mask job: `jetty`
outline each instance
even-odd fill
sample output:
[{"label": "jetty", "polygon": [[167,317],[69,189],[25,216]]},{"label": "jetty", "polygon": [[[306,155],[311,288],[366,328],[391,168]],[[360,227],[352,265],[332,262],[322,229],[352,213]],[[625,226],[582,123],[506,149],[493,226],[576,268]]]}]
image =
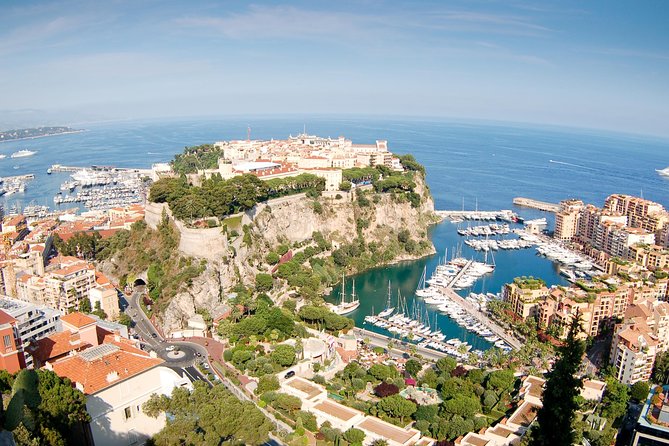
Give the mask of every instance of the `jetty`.
[{"label": "jetty", "polygon": [[484,211],[444,210],[438,210],[434,213],[443,219],[448,219],[452,221],[474,220],[489,221],[498,221],[516,222],[520,220],[517,214],[510,210]]},{"label": "jetty", "polygon": [[437,287],[444,295],[465,309],[467,313],[475,318],[496,335],[515,349],[520,349],[522,345],[517,339],[507,332],[501,327],[492,321],[484,314],[477,309],[469,302],[456,293],[454,289],[449,287]]},{"label": "jetty", "polygon": [[33,175],[35,174],[23,174],[25,175],[21,175],[2,177],[1,176],[0,181],[5,181],[9,182],[14,181],[22,181],[33,180],[35,176]]},{"label": "jetty", "polygon": [[559,210],[559,205],[553,203],[541,201],[523,197],[517,197],[513,199],[513,204],[517,206],[525,207],[539,210],[548,212],[557,213]]}]

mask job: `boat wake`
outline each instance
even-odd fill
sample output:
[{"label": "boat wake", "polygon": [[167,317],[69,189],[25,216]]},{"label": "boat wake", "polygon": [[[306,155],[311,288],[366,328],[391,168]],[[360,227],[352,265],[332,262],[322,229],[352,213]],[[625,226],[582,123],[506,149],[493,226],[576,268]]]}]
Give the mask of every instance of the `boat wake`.
[{"label": "boat wake", "polygon": [[583,169],[595,171],[596,169],[585,166],[580,165],[567,162],[553,160],[551,159],[548,161],[551,163],[564,165]]},{"label": "boat wake", "polygon": [[147,154],[152,155],[159,155],[162,153],[156,152],[147,152]]}]

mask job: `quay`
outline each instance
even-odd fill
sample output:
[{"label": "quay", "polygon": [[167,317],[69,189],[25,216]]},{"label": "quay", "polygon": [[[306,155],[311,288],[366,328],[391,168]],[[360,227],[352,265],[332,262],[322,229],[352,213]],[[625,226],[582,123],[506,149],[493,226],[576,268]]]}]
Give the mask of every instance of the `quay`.
[{"label": "quay", "polygon": [[500,220],[510,222],[517,222],[519,218],[517,214],[510,210],[486,211],[474,211],[442,210],[438,210],[434,213],[442,219],[448,219],[452,221],[473,220],[486,220],[491,221]]},{"label": "quay", "polygon": [[441,293],[459,305],[467,311],[467,313],[476,318],[481,323],[489,329],[496,335],[502,339],[508,344],[515,349],[519,349],[522,344],[514,337],[508,333],[501,327],[492,321],[477,309],[469,302],[456,293],[452,287],[467,271],[473,263],[473,260],[469,260],[457,274],[449,283],[448,286],[441,287],[437,286]]},{"label": "quay", "polygon": [[416,348],[416,352],[421,354],[423,357],[434,360],[437,360],[444,357],[449,357],[450,355],[444,352],[429,348],[422,347],[408,342],[399,340],[382,334],[365,329],[356,327],[352,329],[358,339],[368,339],[371,345],[380,347],[387,348],[388,343],[392,341],[396,345],[394,350],[406,351],[411,344]]},{"label": "quay", "polygon": [[517,339],[508,333],[501,327],[495,323],[477,309],[474,306],[459,295],[450,287],[438,287],[443,294],[466,310],[468,314],[476,318],[481,323],[493,332],[497,336],[502,339],[508,344],[515,349],[520,349],[522,345]]},{"label": "quay", "polygon": [[559,212],[559,205],[557,204],[546,202],[541,201],[523,197],[517,197],[513,199],[513,205],[524,207],[555,213]]},{"label": "quay", "polygon": [[151,175],[152,171],[151,169],[131,168],[127,168],[108,166],[67,166],[59,164],[54,164],[50,167],[52,172],[76,172],[84,170],[97,170],[102,171],[104,170],[116,172],[129,172],[147,175]]},{"label": "quay", "polygon": [[24,174],[26,175],[9,176],[0,178],[0,182],[5,181],[10,181],[8,182],[15,181],[20,181],[33,180],[34,178],[34,174]]}]

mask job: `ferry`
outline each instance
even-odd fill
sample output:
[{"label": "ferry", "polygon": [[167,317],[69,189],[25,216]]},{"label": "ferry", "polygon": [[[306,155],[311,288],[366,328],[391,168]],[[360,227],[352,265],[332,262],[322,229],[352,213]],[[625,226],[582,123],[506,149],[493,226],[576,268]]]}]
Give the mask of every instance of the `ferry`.
[{"label": "ferry", "polygon": [[27,150],[19,150],[21,151],[14,152],[11,156],[11,158],[17,158],[28,157],[33,155],[37,153],[38,152]]}]

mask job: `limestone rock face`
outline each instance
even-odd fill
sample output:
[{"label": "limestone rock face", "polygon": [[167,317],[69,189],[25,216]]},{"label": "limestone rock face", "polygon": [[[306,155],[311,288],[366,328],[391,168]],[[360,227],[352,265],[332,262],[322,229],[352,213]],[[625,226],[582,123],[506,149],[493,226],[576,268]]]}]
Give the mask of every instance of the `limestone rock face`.
[{"label": "limestone rock face", "polygon": [[[206,259],[207,267],[204,273],[195,279],[188,289],[176,295],[161,316],[164,333],[186,328],[188,319],[194,315],[197,309],[206,308],[214,318],[221,313],[226,301],[226,292],[240,281],[251,286],[257,272],[267,272],[263,260],[267,253],[281,243],[298,243],[312,238],[312,234],[317,231],[333,243],[334,248],[354,240],[357,235],[356,229],[358,224],[363,224],[363,235],[367,243],[374,242],[382,246],[391,239],[396,240],[398,232],[406,228],[415,240],[427,240],[427,228],[435,222],[433,201],[422,179],[418,177],[416,192],[422,196],[420,207],[414,208],[410,203],[387,194],[368,194],[369,205],[364,206],[357,205],[355,193],[327,193],[315,200],[302,194],[275,199],[258,205],[242,215],[242,225],[247,228],[238,230],[239,236],[231,238],[220,228],[197,229],[187,228],[180,221],[175,223],[181,234],[179,249],[184,255]],[[152,203],[147,206],[146,221],[149,226],[156,227],[165,209],[168,216],[172,218],[166,205]],[[399,261],[420,257],[403,253],[393,260]],[[244,241],[245,230],[252,241],[249,247]],[[434,252],[433,246],[430,252],[421,252],[422,256]]]}]

